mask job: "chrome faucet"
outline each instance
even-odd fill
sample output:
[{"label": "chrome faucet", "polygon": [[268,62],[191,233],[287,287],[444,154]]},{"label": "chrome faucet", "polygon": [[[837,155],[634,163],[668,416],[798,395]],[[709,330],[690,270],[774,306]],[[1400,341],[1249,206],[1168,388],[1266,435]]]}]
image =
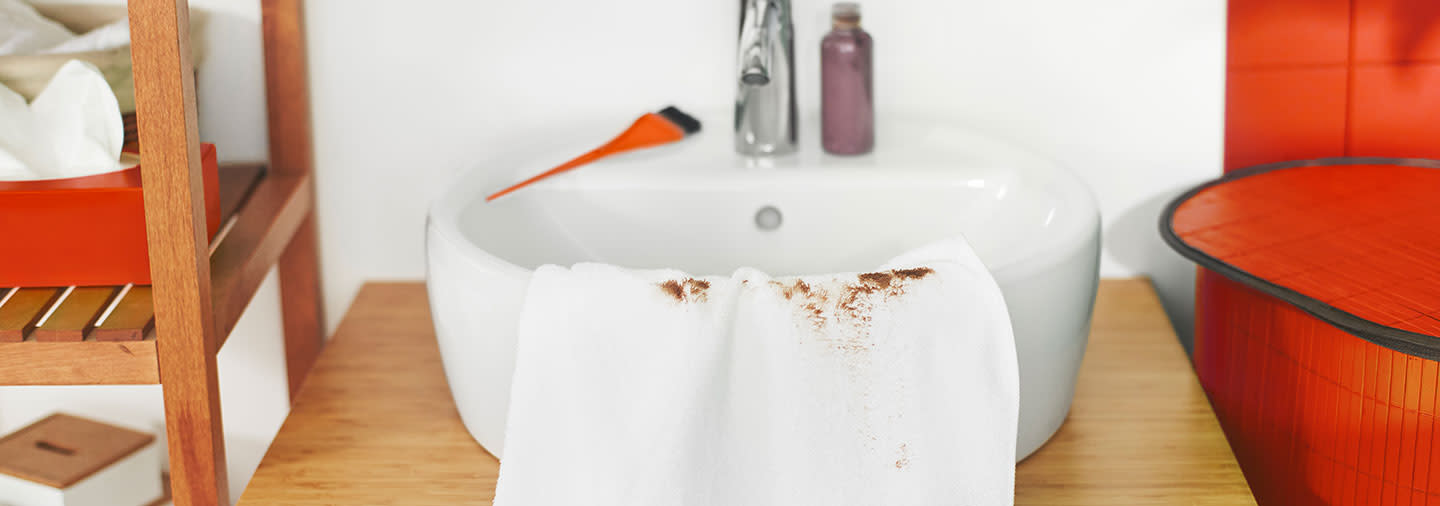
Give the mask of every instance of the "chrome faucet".
[{"label": "chrome faucet", "polygon": [[737,93],[735,107],[735,146],[738,153],[749,155],[778,155],[795,151],[797,140],[797,107],[795,97],[793,30],[791,0],[741,0],[741,17],[739,37]]}]

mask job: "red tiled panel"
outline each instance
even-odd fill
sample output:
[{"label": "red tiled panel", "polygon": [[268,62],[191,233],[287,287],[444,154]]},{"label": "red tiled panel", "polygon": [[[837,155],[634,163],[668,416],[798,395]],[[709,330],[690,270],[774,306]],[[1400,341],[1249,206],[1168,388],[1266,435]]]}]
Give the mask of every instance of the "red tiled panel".
[{"label": "red tiled panel", "polygon": [[1231,0],[1229,3],[1227,49],[1229,65],[1245,67],[1284,65],[1343,64],[1348,60],[1350,0]]},{"label": "red tiled panel", "polygon": [[1440,454],[1434,450],[1440,439],[1435,412],[1440,379],[1436,362],[1409,356],[1369,343],[1318,319],[1285,302],[1203,269],[1197,284],[1197,332],[1194,357],[1195,368],[1260,505],[1265,506],[1299,506],[1339,504],[1440,504]]},{"label": "red tiled panel", "polygon": [[1345,148],[1347,67],[1341,65],[1313,68],[1231,69],[1227,78],[1225,170],[1266,163],[1288,160],[1343,156]]},{"label": "red tiled panel", "polygon": [[[1435,0],[1355,0],[1355,57],[1357,62],[1440,60],[1440,3]],[[1246,0],[1247,4],[1257,0]]]},{"label": "red tiled panel", "polygon": [[1349,153],[1353,156],[1378,156],[1440,158],[1440,64],[1370,64],[1357,66],[1354,70],[1354,86],[1351,100]]},{"label": "red tiled panel", "polygon": [[[1306,297],[1366,316],[1376,323],[1440,337],[1440,278],[1440,256],[1425,242],[1433,239],[1428,227],[1440,224],[1440,212],[1417,212],[1413,203],[1433,211],[1440,188],[1440,169],[1380,164],[1297,167],[1252,175],[1205,188],[1177,207],[1170,222],[1181,241],[1217,260],[1239,268],[1270,283],[1291,289]],[[1424,188],[1432,191],[1410,194],[1401,188]],[[1284,207],[1272,205],[1278,201],[1289,202]],[[1286,233],[1287,228],[1305,233]]]}]

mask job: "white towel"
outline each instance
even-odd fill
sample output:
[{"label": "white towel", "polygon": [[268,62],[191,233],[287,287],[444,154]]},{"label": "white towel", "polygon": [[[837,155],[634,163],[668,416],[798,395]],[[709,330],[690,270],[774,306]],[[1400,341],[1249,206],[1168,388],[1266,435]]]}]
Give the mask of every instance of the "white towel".
[{"label": "white towel", "polygon": [[0,0],[0,55],[59,54],[119,49],[130,44],[128,17],[114,21],[78,35],[72,32],[62,24],[39,13],[25,0]]},{"label": "white towel", "polygon": [[59,23],[41,15],[27,2],[20,0],[0,0],[0,55],[27,54],[38,52],[65,42],[76,36]]},{"label": "white towel", "polygon": [[997,285],[966,243],[957,239],[908,253],[873,272],[774,279],[749,268],[730,276],[696,279],[676,271],[636,271],[598,264],[539,268],[533,276],[519,325],[519,345],[496,501],[499,506],[598,506],[1012,505],[1018,401],[1017,365],[1011,325]]}]

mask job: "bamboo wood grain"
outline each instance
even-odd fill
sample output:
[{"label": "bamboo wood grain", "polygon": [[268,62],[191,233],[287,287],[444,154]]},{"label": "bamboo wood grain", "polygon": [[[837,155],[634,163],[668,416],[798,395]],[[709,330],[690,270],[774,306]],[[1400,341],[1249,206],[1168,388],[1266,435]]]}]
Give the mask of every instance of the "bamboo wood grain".
[{"label": "bamboo wood grain", "polygon": [[154,319],[152,291],[150,286],[134,286],[116,303],[115,307],[104,322],[93,329],[90,334],[96,341],[139,341],[154,328]]},{"label": "bamboo wood grain", "polygon": [[1017,466],[1017,505],[1251,505],[1256,504],[1207,398],[1148,280],[1104,280],[1097,298],[1089,347],[1079,376],[1074,403],[1065,425],[1038,453]]},{"label": "bamboo wood grain", "polygon": [[43,325],[37,326],[32,332],[34,340],[44,342],[81,342],[117,291],[115,287],[77,287],[70,291],[69,296],[60,301]]},{"label": "bamboo wood grain", "polygon": [[[465,431],[446,386],[422,283],[369,283],[363,288],[302,389],[289,416],[242,497],[240,504],[305,506],[339,504],[448,505],[490,504],[499,466]],[[1017,505],[1087,505],[1254,504],[1244,479],[1147,280],[1105,280],[1101,285],[1090,343],[1070,420],[1047,446],[1017,467]]]},{"label": "bamboo wood grain", "polygon": [[226,505],[229,499],[216,361],[218,343],[211,305],[211,278],[197,127],[188,2],[184,0],[128,0],[140,144],[144,145],[146,162],[142,165],[143,193],[153,290],[158,359],[163,394],[173,496],[176,506]]},{"label": "bamboo wood grain", "polygon": [[[23,288],[15,292],[0,308],[0,343],[19,343],[28,335],[46,311],[61,293],[61,289],[51,288]],[[6,290],[0,292],[0,297],[9,292]]]},{"label": "bamboo wood grain", "polygon": [[132,342],[101,342],[97,341],[69,342],[46,342],[0,343],[0,378],[4,378],[4,384],[18,386],[57,385],[143,385],[158,384],[160,379],[155,338]]},{"label": "bamboo wood grain", "polygon": [[499,464],[479,447],[463,428],[448,393],[430,323],[423,285],[416,283],[380,284],[365,284],[301,390],[292,410],[241,499],[240,504],[301,506],[347,504],[434,505],[489,504]]}]

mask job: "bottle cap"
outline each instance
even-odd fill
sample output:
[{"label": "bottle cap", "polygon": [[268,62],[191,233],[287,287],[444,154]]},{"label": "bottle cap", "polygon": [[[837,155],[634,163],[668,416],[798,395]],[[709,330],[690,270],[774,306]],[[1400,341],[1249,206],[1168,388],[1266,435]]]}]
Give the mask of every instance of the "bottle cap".
[{"label": "bottle cap", "polygon": [[853,2],[837,2],[832,5],[832,20],[845,23],[852,24],[858,23],[860,19],[860,4]]}]

